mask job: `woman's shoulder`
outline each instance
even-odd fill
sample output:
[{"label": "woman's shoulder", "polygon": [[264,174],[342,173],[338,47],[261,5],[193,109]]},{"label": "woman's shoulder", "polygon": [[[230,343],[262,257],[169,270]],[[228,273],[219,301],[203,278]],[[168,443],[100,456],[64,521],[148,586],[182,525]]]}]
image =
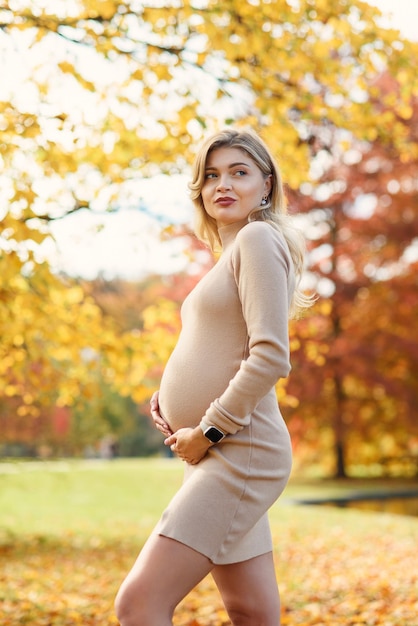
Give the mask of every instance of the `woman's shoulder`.
[{"label": "woman's shoulder", "polygon": [[291,256],[288,245],[284,236],[277,226],[264,221],[259,221],[250,222],[241,228],[237,235],[232,253],[233,264],[237,267],[241,265],[244,259],[247,259],[252,267],[258,266],[263,268],[279,265],[285,268],[288,273],[292,265]]},{"label": "woman's shoulder", "polygon": [[250,222],[241,228],[237,235],[236,240],[237,246],[254,245],[266,245],[270,242],[283,248],[287,251],[287,246],[283,235],[280,231],[278,227],[265,221],[258,220]]}]

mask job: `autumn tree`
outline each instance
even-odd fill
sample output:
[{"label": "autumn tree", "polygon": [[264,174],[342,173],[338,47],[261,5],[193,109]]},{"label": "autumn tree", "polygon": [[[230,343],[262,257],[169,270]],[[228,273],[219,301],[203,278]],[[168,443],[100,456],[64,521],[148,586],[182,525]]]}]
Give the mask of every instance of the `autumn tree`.
[{"label": "autumn tree", "polygon": [[[316,190],[304,190],[294,200],[301,211],[308,213],[315,246],[311,254],[311,269],[319,277],[318,288],[323,297],[315,311],[296,327],[293,339],[296,374],[289,380],[288,393],[298,401],[291,411],[294,431],[303,430],[306,439],[317,445],[322,440],[329,444],[332,438],[336,461],[334,467],[338,476],[344,476],[348,465],[377,463],[389,457],[411,456],[413,472],[417,448],[418,435],[416,413],[418,386],[418,343],[417,339],[418,299],[417,265],[418,209],[417,194],[418,98],[413,98],[409,109],[398,122],[403,128],[402,134],[410,145],[409,154],[403,154],[389,137],[371,142],[356,142],[344,148],[334,139],[322,143],[324,170]],[[374,85],[382,115],[401,85],[388,76],[384,76]]]},{"label": "autumn tree", "polygon": [[[59,0],[34,4],[28,0],[0,0],[0,23],[3,52],[0,111],[1,218],[0,245],[1,306],[0,319],[0,350],[2,358],[2,397],[23,397],[22,411],[29,411],[42,394],[63,405],[93,391],[97,368],[121,394],[145,397],[152,339],[150,324],[165,325],[172,314],[168,300],[148,311],[143,333],[120,332],[89,297],[70,281],[66,283],[52,273],[43,260],[51,222],[83,209],[95,211],[116,210],[124,205],[144,209],[132,183],[159,172],[172,173],[186,170],[201,135],[226,123],[250,124],[261,131],[280,159],[285,178],[293,190],[305,183],[320,152],[317,139],[338,129],[365,141],[389,139],[400,155],[413,158],[402,120],[408,119],[411,94],[416,90],[414,61],[417,46],[401,38],[398,32],[379,26],[379,11],[360,0],[239,1],[169,2],[162,5],[134,0],[84,0],[74,4]],[[373,83],[383,70],[398,78],[402,88],[392,93],[390,104],[383,112],[377,105]]]}]

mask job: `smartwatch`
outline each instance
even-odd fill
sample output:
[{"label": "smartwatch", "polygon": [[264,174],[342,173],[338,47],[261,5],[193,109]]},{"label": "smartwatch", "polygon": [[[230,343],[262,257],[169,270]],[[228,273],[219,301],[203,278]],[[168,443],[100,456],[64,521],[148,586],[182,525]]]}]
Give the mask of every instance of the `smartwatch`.
[{"label": "smartwatch", "polygon": [[222,431],[217,428],[213,426],[205,427],[207,426],[202,426],[202,430],[204,435],[210,442],[215,444],[216,443],[220,442],[225,436],[225,435]]}]

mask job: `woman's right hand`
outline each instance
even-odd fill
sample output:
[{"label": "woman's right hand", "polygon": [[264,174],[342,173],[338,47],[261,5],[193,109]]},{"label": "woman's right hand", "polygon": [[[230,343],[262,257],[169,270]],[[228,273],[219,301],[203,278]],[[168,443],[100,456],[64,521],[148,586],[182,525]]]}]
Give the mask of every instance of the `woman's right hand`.
[{"label": "woman's right hand", "polygon": [[161,416],[159,406],[159,391],[156,391],[152,396],[150,402],[150,406],[151,416],[154,422],[155,427],[165,436],[168,437],[173,434],[172,430],[164,418]]}]

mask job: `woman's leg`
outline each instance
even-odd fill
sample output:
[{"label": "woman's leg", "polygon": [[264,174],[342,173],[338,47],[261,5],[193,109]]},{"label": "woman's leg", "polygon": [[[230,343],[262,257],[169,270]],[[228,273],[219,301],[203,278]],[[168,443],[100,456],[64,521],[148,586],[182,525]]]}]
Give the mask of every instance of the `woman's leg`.
[{"label": "woman's leg", "polygon": [[272,552],[236,564],[216,565],[212,571],[212,575],[219,590],[233,626],[280,626],[280,602]]},{"label": "woman's leg", "polygon": [[185,545],[169,538],[155,534],[152,534],[144,546],[133,567],[122,584],[115,601],[117,616],[122,626],[170,626],[172,622],[172,616],[176,606],[213,568],[211,561],[206,557]]}]

